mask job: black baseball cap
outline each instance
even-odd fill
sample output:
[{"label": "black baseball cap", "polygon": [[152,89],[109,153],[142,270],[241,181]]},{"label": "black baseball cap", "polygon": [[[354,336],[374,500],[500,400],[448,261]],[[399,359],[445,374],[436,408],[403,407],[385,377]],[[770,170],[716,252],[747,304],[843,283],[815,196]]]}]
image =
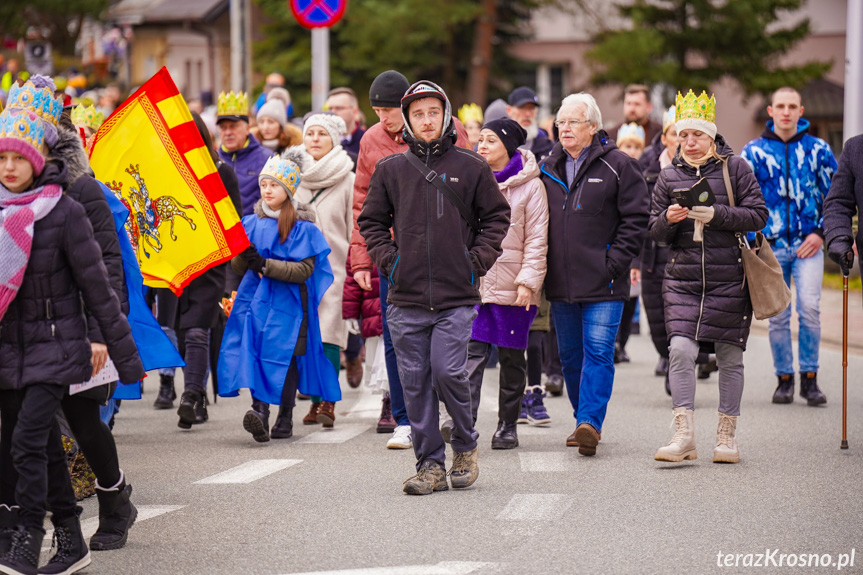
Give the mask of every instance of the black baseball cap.
[{"label": "black baseball cap", "polygon": [[507,100],[508,105],[518,107],[528,104],[533,104],[538,106],[539,102],[537,96],[534,91],[527,87],[523,86],[515,89],[510,93]]}]

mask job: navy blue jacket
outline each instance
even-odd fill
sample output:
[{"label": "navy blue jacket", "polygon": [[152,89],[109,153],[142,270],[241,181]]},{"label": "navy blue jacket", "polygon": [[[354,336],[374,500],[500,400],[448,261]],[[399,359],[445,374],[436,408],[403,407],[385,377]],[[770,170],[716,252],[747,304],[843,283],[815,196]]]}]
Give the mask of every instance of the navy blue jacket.
[{"label": "navy blue jacket", "polygon": [[258,181],[258,177],[268,159],[273,155],[272,151],[263,146],[250,133],[246,146],[235,152],[227,152],[223,147],[219,147],[219,156],[226,164],[232,168],[238,181],[242,206],[242,216],[248,215],[253,213],[255,203],[260,199],[260,193]]}]

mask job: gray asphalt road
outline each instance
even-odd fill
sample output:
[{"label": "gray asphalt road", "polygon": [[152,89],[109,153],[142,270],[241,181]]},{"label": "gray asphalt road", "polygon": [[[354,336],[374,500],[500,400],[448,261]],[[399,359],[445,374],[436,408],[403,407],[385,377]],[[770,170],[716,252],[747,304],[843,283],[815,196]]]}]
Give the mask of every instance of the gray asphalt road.
[{"label": "gray asphalt road", "polygon": [[[699,460],[678,465],[654,462],[653,452],[670,438],[671,407],[660,378],[653,376],[655,357],[647,334],[630,339],[631,363],[620,366],[597,457],[584,458],[563,442],[575,425],[566,396],[547,400],[553,423],[549,428],[519,426],[521,447],[511,451],[492,451],[489,446],[496,423],[497,370],[487,370],[480,416],[480,478],[472,489],[415,498],[401,494],[402,481],[413,473],[413,452],[385,450],[387,436],[374,433],[377,399],[363,390],[346,390],[332,433],[299,423],[309,403],[300,401],[295,418],[295,438],[258,445],[240,426],[249,398],[222,399],[210,408],[210,422],[186,432],[177,428],[174,412],[152,410],[158,380],[150,376],[143,401],[125,402],[115,429],[121,461],[142,512],[125,549],[94,554],[89,574],[260,574],[323,573],[401,575],[560,573],[628,574],[784,572],[833,573],[838,567],[796,567],[778,566],[781,554],[816,554],[827,563],[846,561],[839,556],[854,551],[855,566],[843,568],[842,573],[863,573],[863,500],[860,481],[863,476],[863,356],[850,358],[849,451],[839,451],[841,415],[841,357],[835,349],[823,349],[820,382],[830,402],[823,408],[809,408],[798,397],[792,405],[774,406],[770,401],[775,381],[767,338],[753,334],[746,356],[746,390],[738,429],[742,461],[738,466],[711,463],[718,399],[716,376],[698,385],[696,420]],[[83,502],[85,526],[95,528],[96,498]],[[219,474],[240,466],[232,478],[246,483],[196,482],[232,479]],[[743,567],[766,552],[767,568]],[[729,554],[741,554],[737,566],[718,566]]]}]

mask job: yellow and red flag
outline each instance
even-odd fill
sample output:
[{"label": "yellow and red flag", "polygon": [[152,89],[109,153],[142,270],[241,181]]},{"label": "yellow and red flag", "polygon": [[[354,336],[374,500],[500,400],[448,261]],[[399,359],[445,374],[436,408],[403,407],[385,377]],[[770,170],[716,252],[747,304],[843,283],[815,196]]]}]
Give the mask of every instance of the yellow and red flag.
[{"label": "yellow and red flag", "polygon": [[166,287],[178,294],[195,278],[208,269],[228,260],[248,247],[249,243],[237,213],[182,96],[177,89],[166,68],[162,68],[121,105],[102,125],[95,136],[90,155],[91,166],[97,176],[130,211],[126,229],[138,259],[145,285],[153,287]]}]

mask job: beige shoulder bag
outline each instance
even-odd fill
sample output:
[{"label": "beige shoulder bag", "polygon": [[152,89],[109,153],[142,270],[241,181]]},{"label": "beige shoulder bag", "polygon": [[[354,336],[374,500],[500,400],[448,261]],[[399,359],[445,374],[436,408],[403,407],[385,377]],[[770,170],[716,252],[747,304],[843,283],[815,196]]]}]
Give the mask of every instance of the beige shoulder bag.
[{"label": "beige shoulder bag", "polygon": [[[740,232],[735,234],[739,243],[745,276],[744,283],[748,284],[748,288],[755,318],[760,320],[773,317],[783,312],[790,305],[792,297],[790,289],[785,282],[781,268],[769,244],[761,231],[757,231],[753,247],[749,246]],[[723,162],[723,177],[729,201],[730,207],[735,207],[734,191],[731,184],[727,158]]]}]

